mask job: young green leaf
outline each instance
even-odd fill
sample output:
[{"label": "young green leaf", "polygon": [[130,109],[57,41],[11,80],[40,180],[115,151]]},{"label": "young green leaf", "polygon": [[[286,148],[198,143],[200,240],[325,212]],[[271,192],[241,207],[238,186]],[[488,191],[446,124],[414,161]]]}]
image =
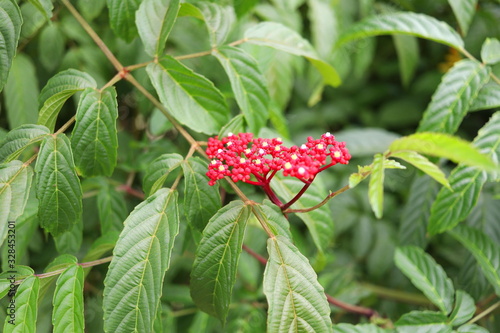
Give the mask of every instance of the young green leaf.
[{"label": "young green leaf", "polygon": [[35,66],[32,60],[27,56],[23,54],[17,54],[13,61],[9,76],[5,85],[5,103],[8,121],[11,129],[16,128],[24,124],[33,124],[37,122],[38,116],[38,106],[37,97],[39,93],[38,80],[36,74]]},{"label": "young green leaf", "polygon": [[368,191],[369,201],[373,211],[376,217],[380,219],[383,214],[383,206],[384,184],[384,165],[385,159],[382,154],[376,154],[373,161]]},{"label": "young green leaf", "polygon": [[139,7],[141,3],[141,0],[106,0],[109,13],[109,19],[111,27],[116,35],[124,39],[125,41],[130,42],[137,36],[137,28],[135,24],[136,11]]},{"label": "young green leaf", "polygon": [[84,310],[83,295],[84,273],[83,268],[79,265],[75,264],[68,267],[58,278],[56,282],[56,287],[53,298],[53,304],[54,308],[52,314],[52,324],[55,326],[53,332],[60,333],[71,331],[72,332],[84,332]]},{"label": "young green leaf", "polygon": [[201,242],[196,252],[195,259],[191,273],[190,289],[193,300],[198,307],[205,312],[218,318],[224,323],[229,309],[233,287],[236,280],[236,275],[246,224],[250,215],[250,208],[241,201],[233,201],[219,210],[210,220],[205,228]]},{"label": "young green leaf", "polygon": [[491,82],[484,85],[479,91],[477,96],[470,107],[470,111],[475,111],[488,109],[499,108],[500,106],[500,85],[494,82]]},{"label": "young green leaf", "polygon": [[50,79],[42,90],[39,97],[39,105],[41,108],[39,112],[38,124],[44,125],[53,131],[58,114],[66,100],[78,91],[84,90],[86,88],[95,88],[97,85],[94,79],[89,74],[73,69],[68,69],[57,74]]},{"label": "young green leaf", "polygon": [[395,157],[400,158],[411,164],[425,173],[441,184],[447,188],[451,189],[446,176],[438,166],[431,162],[423,156],[413,151],[400,151],[392,154],[391,153],[391,157]]},{"label": "young green leaf", "polygon": [[124,227],[113,252],[113,258],[104,282],[104,296],[103,300],[104,318],[104,332],[151,332],[161,295],[164,275],[169,266],[174,240],[179,230],[179,220],[177,198],[177,192],[169,189],[161,189],[136,207],[124,223]]},{"label": "young green leaf", "polygon": [[269,259],[265,269],[263,287],[269,305],[267,322],[269,332],[303,332],[307,331],[316,332],[332,332],[332,325],[330,317],[330,309],[322,286],[318,283],[317,276],[306,257],[284,236],[278,235],[277,237],[268,239],[267,243]]},{"label": "young green leaf", "polygon": [[114,187],[106,184],[107,185],[102,186],[97,196],[97,202],[98,212],[101,228],[101,234],[104,235],[110,232],[115,231],[121,232],[123,228],[123,223],[127,216],[128,211],[123,193],[116,191]]},{"label": "young green leaf", "polygon": [[292,54],[304,57],[310,61],[313,66],[315,66],[322,76],[325,83],[335,87],[341,84],[341,79],[336,70],[331,65],[320,59],[316,52],[309,42],[303,38],[295,31],[281,24],[274,22],[262,22],[248,29],[245,33],[246,42],[259,45],[271,47]]},{"label": "young green leaf", "polygon": [[81,95],[77,110],[75,127],[72,132],[71,141],[75,159],[75,163],[77,170],[82,176],[87,177],[102,175],[107,176],[111,176],[116,165],[118,141],[117,137],[116,120],[118,116],[118,107],[116,99],[116,91],[114,87],[109,87],[104,90],[98,91],[92,88],[86,88]]},{"label": "young green leaf", "polygon": [[2,40],[0,47],[0,90],[1,92],[6,82],[17,47],[20,35],[21,27],[23,21],[20,10],[15,0],[0,0],[0,40]]},{"label": "young green leaf", "polygon": [[436,263],[434,259],[420,248],[413,246],[397,247],[395,254],[395,264],[412,282],[414,286],[421,290],[445,315],[452,311],[455,291],[452,283],[441,266]]},{"label": "young green leaf", "polygon": [[476,11],[476,7],[479,0],[462,0],[458,1],[454,0],[448,0],[449,5],[450,5],[457,20],[461,29],[462,35],[466,36],[474,15]]},{"label": "young green leaf", "polygon": [[230,80],[233,91],[237,102],[242,111],[249,126],[249,132],[258,133],[261,128],[264,127],[269,116],[269,96],[264,78],[255,59],[243,50],[230,46],[224,46],[211,52],[219,60]]},{"label": "young green leaf", "polygon": [[210,37],[210,44],[215,47],[224,43],[234,24],[236,19],[233,7],[229,6],[222,6],[213,2],[198,2],[196,5],[199,9],[201,15],[202,15],[208,30]]},{"label": "young green leaf", "polygon": [[4,140],[0,144],[0,163],[7,163],[17,158],[28,146],[41,140],[51,132],[44,126],[31,124],[26,124],[14,129],[8,133]]},{"label": "young green leaf", "polygon": [[485,64],[489,64],[492,65],[497,63],[500,62],[500,42],[498,39],[494,38],[486,38],[482,46],[481,53],[481,58]]},{"label": "young green leaf", "polygon": [[420,123],[418,130],[420,132],[438,132],[451,134],[455,133],[474,100],[478,95],[480,90],[489,79],[489,69],[482,64],[476,61],[466,59],[458,62],[444,75],[440,84],[432,97],[432,101],[427,108]]},{"label": "young green leaf", "polygon": [[458,326],[463,324],[470,320],[473,316],[476,311],[476,307],[474,299],[467,293],[462,290],[457,290],[455,297],[455,305],[453,310],[449,317],[449,322],[454,326]]},{"label": "young green leaf", "polygon": [[398,332],[413,333],[423,332],[430,333],[452,333],[452,327],[447,322],[447,318],[445,314],[437,312],[429,311],[412,311],[404,314],[395,322]]},{"label": "young green leaf", "polygon": [[66,231],[70,230],[74,224],[81,223],[82,209],[82,191],[79,179],[75,171],[75,167],[69,140],[63,133],[56,136],[49,136],[44,139],[42,143],[36,164],[35,170],[37,174],[36,183],[37,198],[39,199],[39,221],[41,226],[55,236],[59,235]]},{"label": "young green leaf", "polygon": [[472,166],[485,170],[495,171],[499,168],[491,159],[484,155],[477,149],[468,142],[459,138],[445,134],[425,132],[423,133],[418,133],[397,139],[393,141],[389,148],[390,153],[408,150],[412,150],[418,153],[445,158],[449,159],[456,163],[461,163],[465,165]]},{"label": "young green leaf", "polygon": [[181,155],[172,153],[174,154],[164,154],[155,159],[149,166],[145,173],[143,180],[143,189],[146,195],[151,195],[153,194],[162,187],[169,174],[175,169],[180,166],[183,161],[183,157]]},{"label": "young green leaf", "polygon": [[223,96],[213,83],[203,76],[194,72],[170,56],[165,56],[157,64],[153,63],[147,66],[147,72],[158,94],[163,105],[167,107],[174,117],[179,121],[195,131],[207,134],[216,134],[229,120],[229,110]]},{"label": "young green leaf", "polygon": [[13,323],[9,322],[10,316],[6,319],[3,331],[5,333],[12,333],[17,332],[32,333],[36,333],[36,326],[38,307],[38,303],[40,282],[38,277],[31,275],[24,279],[23,281],[19,286],[14,297],[16,307],[15,316]]},{"label": "young green leaf", "polygon": [[21,216],[25,208],[29,195],[33,175],[33,171],[30,166],[25,165],[20,161],[15,160],[5,164],[0,164],[0,246],[7,236],[7,230],[9,227],[9,222],[16,221],[19,216]]},{"label": "young green leaf", "polygon": [[184,173],[185,184],[184,195],[184,208],[187,222],[202,232],[210,218],[221,208],[221,199],[218,185],[210,186],[205,175],[206,171],[208,170],[207,163],[201,159],[196,157],[192,157],[182,164],[182,168]]},{"label": "young green leaf", "polygon": [[360,22],[353,25],[340,37],[337,43],[338,46],[342,44],[354,40],[374,36],[390,34],[398,34],[411,35],[432,40],[459,49],[463,49],[464,43],[458,33],[445,23],[427,15],[408,12],[401,12],[374,16],[366,18]]},{"label": "young green leaf", "polygon": [[[451,229],[461,221],[467,217],[476,204],[481,190],[487,179],[486,173],[474,167],[459,165],[452,172],[449,177],[450,189],[445,188],[441,189],[432,207],[428,227],[429,233],[436,234]],[[499,161],[500,157],[500,112],[496,112],[485,126],[479,130],[478,135],[474,140],[473,145],[486,156],[495,161]]]},{"label": "young green leaf", "polygon": [[500,295],[500,246],[494,242],[482,232],[476,229],[462,225],[459,225],[449,232],[451,235],[465,246],[472,254],[476,259],[486,277],[495,290],[496,295]]},{"label": "young green leaf", "polygon": [[151,56],[158,57],[162,55],[169,34],[176,20],[180,5],[178,0],[159,1],[153,0],[144,0],[140,5],[136,15],[136,23],[139,35],[143,43],[146,52]]}]

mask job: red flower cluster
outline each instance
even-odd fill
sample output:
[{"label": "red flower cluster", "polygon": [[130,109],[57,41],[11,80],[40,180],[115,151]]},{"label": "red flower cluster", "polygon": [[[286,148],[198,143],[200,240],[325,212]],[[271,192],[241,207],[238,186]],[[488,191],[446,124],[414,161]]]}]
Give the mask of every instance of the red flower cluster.
[{"label": "red flower cluster", "polygon": [[[209,165],[207,175],[210,179],[209,184],[214,185],[217,180],[230,176],[234,182],[241,181],[262,186],[270,183],[270,181],[278,171],[283,170],[283,175],[295,177],[306,183],[310,183],[318,173],[338,163],[347,164],[351,157],[343,142],[336,142],[334,136],[329,133],[323,134],[319,140],[308,137],[307,142],[300,147],[294,146],[289,148],[283,145],[282,140],[278,138],[269,139],[253,138],[253,133],[246,133],[234,134],[230,133],[226,138],[209,138],[206,152],[212,160]],[[251,179],[252,174],[257,181]]]}]

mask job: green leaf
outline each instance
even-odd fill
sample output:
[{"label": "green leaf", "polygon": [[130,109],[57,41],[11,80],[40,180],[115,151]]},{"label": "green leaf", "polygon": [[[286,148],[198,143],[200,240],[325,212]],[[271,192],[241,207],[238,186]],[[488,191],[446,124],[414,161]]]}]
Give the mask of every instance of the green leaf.
[{"label": "green leaf", "polygon": [[454,288],[452,283],[441,266],[436,263],[434,259],[420,248],[413,246],[397,247],[395,254],[395,265],[410,279],[414,286],[421,290],[431,302],[435,304],[444,314],[450,313],[453,307],[454,295]]},{"label": "green leaf", "polygon": [[[324,205],[319,208],[306,213],[297,213],[297,215],[306,225],[316,246],[320,252],[324,252],[328,246],[333,241],[334,235],[334,221],[328,205]],[[327,196],[326,192],[322,186],[320,178],[316,176],[316,181],[312,183],[305,193],[290,207],[294,209],[303,209],[310,208],[321,202]],[[276,193],[288,202],[300,191],[304,183],[295,178],[287,177],[277,178],[279,177],[273,177],[272,186]]]},{"label": "green leaf", "polygon": [[275,235],[280,235],[285,237],[292,241],[293,239],[290,229],[290,225],[288,220],[285,217],[279,208],[269,200],[265,199],[263,205],[253,206],[260,210],[260,214],[261,216],[273,233]]},{"label": "green leaf", "polygon": [[489,64],[492,65],[497,63],[500,62],[500,42],[498,39],[494,38],[486,38],[482,46],[481,53],[481,58],[485,64]]},{"label": "green leaf", "polygon": [[179,17],[190,16],[194,17],[201,20],[205,20],[199,8],[195,7],[193,4],[189,3],[181,3],[178,15]]},{"label": "green leaf", "polygon": [[109,13],[109,18],[111,27],[116,35],[121,38],[130,43],[137,35],[137,28],[135,22],[136,12],[139,7],[141,3],[141,0],[106,0],[107,5]]},{"label": "green leaf", "polygon": [[151,195],[153,194],[162,187],[169,174],[178,167],[180,166],[183,161],[183,157],[178,154],[163,154],[154,160],[148,167],[145,173],[143,180],[143,189],[146,195]]},{"label": "green leaf", "polygon": [[41,108],[39,112],[38,124],[44,125],[53,132],[57,116],[66,100],[78,91],[84,90],[86,88],[96,88],[96,82],[89,74],[73,69],[68,69],[57,74],[50,79],[42,90],[39,97],[39,104]]},{"label": "green leaf", "polygon": [[331,65],[320,59],[316,52],[309,42],[293,30],[281,24],[274,22],[262,22],[248,29],[245,33],[246,42],[258,45],[267,46],[292,54],[305,57],[321,74],[325,83],[335,87],[341,85],[341,79],[336,70]]},{"label": "green leaf", "polygon": [[26,124],[14,129],[8,133],[4,140],[0,144],[0,162],[3,163],[9,162],[19,157],[20,154],[30,145],[40,141],[51,132],[44,126],[31,124]]},{"label": "green leaf", "polygon": [[350,129],[339,132],[335,135],[337,141],[341,141],[348,142],[349,153],[355,157],[372,156],[377,153],[381,153],[388,149],[388,148],[392,142],[400,137],[400,135],[396,134],[380,128],[356,128],[354,129]]},{"label": "green leaf", "polygon": [[394,43],[398,56],[400,73],[402,82],[404,86],[408,87],[411,81],[415,74],[419,61],[419,52],[418,41],[415,37],[411,36],[401,35],[394,35],[393,38]]},{"label": "green leaf", "polygon": [[375,154],[374,158],[372,170],[370,178],[368,193],[369,197],[369,201],[373,211],[376,217],[380,219],[383,214],[383,207],[384,185],[384,165],[385,159],[382,154]]},{"label": "green leaf", "polygon": [[451,189],[446,176],[438,166],[431,162],[423,156],[415,152],[411,151],[401,151],[391,154],[391,157],[396,157],[402,159],[407,162],[411,164],[425,173],[444,186]]},{"label": "green leaf", "polygon": [[491,82],[484,85],[480,90],[477,96],[470,107],[470,111],[476,111],[480,110],[491,109],[500,107],[500,85],[494,82]]},{"label": "green leaf", "polygon": [[106,4],[106,0],[78,0],[77,4],[76,4],[79,11],[85,19],[89,22],[93,20],[101,14]]},{"label": "green leaf", "polygon": [[12,227],[9,224],[16,221],[19,216],[21,216],[26,206],[33,176],[33,170],[27,165],[25,165],[20,161],[15,160],[5,164],[0,164],[0,246],[7,236],[7,230]]},{"label": "green leaf", "polygon": [[474,324],[467,324],[469,325],[464,325],[458,328],[457,332],[466,333],[491,333],[485,328],[481,327]]},{"label": "green leaf", "polygon": [[233,7],[229,6],[222,6],[212,2],[200,2],[195,5],[198,7],[207,27],[210,37],[210,43],[213,48],[224,43],[234,24],[236,19]]},{"label": "green leaf", "polygon": [[52,13],[53,5],[51,0],[27,0],[41,12],[47,21],[49,21],[52,16]]},{"label": "green leaf", "polygon": [[395,323],[398,332],[413,333],[418,333],[422,332],[429,333],[452,333],[452,328],[447,322],[447,317],[443,313],[428,311],[413,311],[402,315],[400,319]]},{"label": "green leaf", "polygon": [[233,118],[224,126],[220,130],[218,135],[220,138],[228,136],[229,133],[239,133],[244,132],[244,118],[242,114],[239,114]]},{"label": "green leaf", "polygon": [[[487,175],[482,171],[474,167],[459,165],[452,172],[449,177],[450,189],[445,188],[441,189],[432,207],[428,227],[429,233],[436,234],[451,229],[467,217],[476,204],[481,190],[487,179]],[[472,144],[482,153],[495,161],[500,161],[500,112],[496,112],[482,129],[479,130],[478,135]]]},{"label": "green leaf", "polygon": [[229,309],[232,291],[236,278],[237,267],[241,251],[246,224],[250,215],[250,208],[241,201],[233,201],[219,210],[210,220],[205,228],[201,242],[196,252],[195,259],[191,273],[191,296],[199,309],[218,318],[224,323]]},{"label": "green leaf", "polygon": [[36,191],[39,202],[39,221],[41,226],[55,236],[59,235],[66,231],[70,230],[74,224],[81,223],[82,211],[82,190],[78,176],[76,175],[74,162],[69,140],[63,133],[56,136],[48,136],[43,140],[37,160],[35,170],[37,174],[36,181]]},{"label": "green leaf", "polygon": [[78,223],[71,226],[71,229],[64,232],[54,237],[54,240],[57,252],[61,254],[77,254],[82,244],[83,238],[83,223]]},{"label": "green leaf", "polygon": [[218,49],[214,49],[212,53],[219,61],[222,65],[231,82],[232,89],[235,95],[236,100],[249,126],[250,132],[258,133],[261,128],[264,127],[269,116],[269,96],[264,78],[255,59],[243,50],[230,46],[223,46]]},{"label": "green leaf", "polygon": [[480,90],[489,79],[489,72],[488,68],[476,61],[466,59],[458,62],[444,75],[440,84],[432,97],[432,101],[427,108],[420,123],[418,130],[420,132],[439,132],[451,134],[455,133],[469,109],[474,100],[478,95]]},{"label": "green leaf", "polygon": [[151,332],[162,292],[162,288],[164,275],[169,266],[174,240],[179,230],[179,220],[177,198],[177,192],[169,189],[161,189],[136,207],[124,223],[124,227],[113,252],[113,259],[110,264],[104,283],[104,296],[103,300],[104,318],[104,332]]},{"label": "green leaf", "polygon": [[476,7],[479,0],[447,0],[452,9],[461,29],[462,35],[466,36],[474,15],[476,11]]},{"label": "green leaf", "polygon": [[159,96],[162,103],[171,113],[177,120],[195,131],[207,134],[216,134],[229,120],[229,110],[223,96],[213,83],[203,76],[194,72],[170,56],[165,56],[157,64],[153,63],[147,66],[147,72]]},{"label": "green leaf", "polygon": [[410,35],[432,40],[458,49],[463,49],[464,43],[458,33],[445,23],[427,15],[408,12],[400,12],[369,17],[351,26],[339,39],[337,46],[350,41],[363,38],[381,35],[396,34]]},{"label": "green leaf", "polygon": [[83,295],[84,273],[83,268],[79,265],[75,264],[68,267],[58,278],[56,283],[56,287],[53,298],[53,302],[54,308],[52,314],[52,324],[55,326],[53,332],[84,332],[84,312]]},{"label": "green leaf", "polygon": [[486,170],[497,170],[498,168],[492,160],[485,155],[481,154],[479,150],[466,141],[456,137],[445,134],[424,132],[410,135],[396,140],[390,145],[389,150],[390,154],[401,151],[410,150],[423,154],[439,157],[446,158],[456,163],[461,163],[465,165],[472,166]]},{"label": "green leaf", "polygon": [[323,288],[317,281],[317,276],[306,257],[285,237],[278,235],[278,237],[267,239],[269,259],[265,269],[263,287],[269,305],[268,314],[268,331],[277,333],[286,332],[333,332],[330,316],[330,309]]},{"label": "green leaf", "polygon": [[75,163],[78,173],[85,177],[89,177],[102,175],[107,176],[111,176],[116,165],[118,141],[117,137],[116,120],[118,116],[118,107],[116,99],[116,91],[114,87],[109,87],[104,90],[100,91],[91,88],[86,88],[81,95],[76,114],[76,121],[75,126],[72,132],[71,142],[75,158]]},{"label": "green leaf", "polygon": [[458,326],[463,324],[470,320],[473,316],[476,310],[475,302],[473,298],[463,290],[457,290],[455,297],[455,306],[452,312],[449,317],[449,322],[454,326]]},{"label": "green leaf", "polygon": [[42,30],[40,34],[38,48],[38,53],[41,64],[49,71],[53,71],[58,67],[62,60],[65,52],[65,38],[63,32],[57,24],[51,23]]},{"label": "green leaf", "polygon": [[24,279],[23,281],[19,286],[14,297],[16,308],[15,316],[13,325],[6,319],[3,331],[5,333],[17,332],[30,333],[36,333],[36,326],[38,307],[38,302],[40,282],[38,277],[31,275]]},{"label": "green leaf", "polygon": [[450,234],[469,250],[476,259],[482,270],[485,276],[493,287],[497,295],[500,295],[500,246],[489,238],[482,232],[476,229],[468,227],[463,225],[459,225],[449,232]]},{"label": "green leaf", "polygon": [[22,19],[21,12],[15,0],[0,0],[0,39],[2,42],[0,45],[0,91],[2,91],[4,85],[5,85],[17,47],[23,20]]},{"label": "green leaf", "polygon": [[205,175],[208,169],[207,163],[201,159],[196,157],[192,157],[182,164],[182,168],[184,173],[185,184],[184,195],[184,208],[187,222],[202,232],[210,218],[221,208],[221,199],[218,185],[210,186]]},{"label": "green leaf", "polygon": [[143,43],[146,52],[151,56],[157,57],[162,55],[163,53],[168,36],[176,20],[180,5],[178,0],[159,1],[153,0],[144,0],[140,5],[136,17],[136,23],[139,35]]},{"label": "green leaf", "polygon": [[308,5],[309,9],[308,13],[308,17],[311,23],[311,31],[313,44],[319,55],[326,58],[331,56],[335,42],[338,38],[339,24],[336,10],[338,6],[333,6],[328,1],[320,0],[309,0]]},{"label": "green leaf", "polygon": [[24,124],[32,123],[33,124],[37,122],[38,114],[38,108],[37,97],[39,93],[38,82],[34,65],[30,58],[23,54],[17,54],[12,63],[12,67],[9,76],[5,85],[5,103],[9,125],[12,129],[20,126]]},{"label": "green leaf", "polygon": [[389,330],[383,329],[374,324],[355,324],[357,325],[341,323],[333,326],[333,329],[335,333],[381,333],[392,332],[392,330]]},{"label": "green leaf", "polygon": [[116,191],[111,185],[104,185],[99,191],[97,198],[98,213],[101,227],[101,234],[104,235],[115,230],[119,232],[123,229],[123,222],[126,219],[128,211],[123,193]]}]

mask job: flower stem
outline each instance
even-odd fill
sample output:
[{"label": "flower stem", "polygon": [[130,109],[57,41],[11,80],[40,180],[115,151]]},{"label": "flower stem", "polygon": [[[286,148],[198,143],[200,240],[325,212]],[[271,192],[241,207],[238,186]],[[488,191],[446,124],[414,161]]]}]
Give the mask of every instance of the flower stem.
[{"label": "flower stem", "polygon": [[298,193],[287,203],[281,207],[281,210],[284,211],[286,210],[298,200],[305,192],[312,183],[312,181],[306,183]]}]

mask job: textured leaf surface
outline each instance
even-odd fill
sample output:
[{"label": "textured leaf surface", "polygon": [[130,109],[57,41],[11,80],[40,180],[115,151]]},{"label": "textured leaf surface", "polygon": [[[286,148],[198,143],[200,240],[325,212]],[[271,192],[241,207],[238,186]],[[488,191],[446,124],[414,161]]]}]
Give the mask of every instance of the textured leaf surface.
[{"label": "textured leaf surface", "polygon": [[38,124],[45,125],[53,132],[57,116],[66,100],[78,91],[80,91],[86,88],[96,88],[96,81],[88,74],[74,69],[68,69],[57,74],[50,79],[42,90],[39,97],[39,103],[40,109],[39,113]]},{"label": "textured leaf surface", "polygon": [[241,201],[233,201],[221,209],[211,218],[204,231],[201,242],[197,250],[191,274],[191,281],[190,285],[191,295],[198,308],[218,318],[224,322],[228,312],[231,299],[232,290],[236,279],[237,268],[242,246],[246,224],[250,215],[250,208]]},{"label": "textured leaf surface", "polygon": [[486,38],[486,39],[482,46],[481,53],[481,58],[485,64],[495,64],[499,62],[500,62],[500,42],[498,39],[494,38]]},{"label": "textured leaf surface", "polygon": [[116,120],[118,116],[118,107],[116,99],[116,91],[114,87],[109,87],[102,91],[98,91],[89,87],[83,91],[79,102],[76,114],[76,121],[71,138],[71,142],[74,154],[77,170],[83,177],[89,177],[102,175],[107,176],[111,176],[116,165],[118,141],[117,137]]},{"label": "textured leaf surface", "polygon": [[392,157],[397,157],[402,159],[416,167],[428,175],[441,184],[448,188],[451,188],[446,177],[442,170],[436,165],[423,156],[415,152],[411,151],[401,151],[391,154]]},{"label": "textured leaf surface", "polygon": [[163,53],[168,36],[175,22],[179,8],[179,0],[169,0],[165,1],[149,0],[144,0],[137,11],[136,19],[136,23],[139,35],[143,43],[146,52],[151,56],[159,56]]},{"label": "textured leaf surface", "polygon": [[332,325],[330,317],[330,309],[323,288],[317,281],[317,276],[309,262],[287,238],[279,235],[267,240],[269,259],[265,269],[263,287],[269,305],[268,314],[268,332],[278,333],[283,332],[332,332]]},{"label": "textured leaf surface", "polygon": [[462,290],[457,290],[455,297],[455,305],[453,310],[449,317],[450,323],[454,326],[458,326],[463,324],[470,320],[473,316],[476,311],[476,307],[474,299],[468,294]]},{"label": "textured leaf surface", "polygon": [[389,34],[400,34],[411,35],[432,40],[459,49],[463,48],[464,43],[458,33],[445,23],[427,15],[405,12],[373,16],[368,18],[352,26],[339,38],[338,45],[361,38]]},{"label": "textured leaf surface", "polygon": [[457,332],[466,333],[490,333],[486,328],[473,324],[466,324],[468,325],[464,325],[458,328]]},{"label": "textured leaf surface", "polygon": [[43,15],[47,21],[52,17],[52,13],[53,5],[51,0],[27,0],[36,7]]},{"label": "textured leaf surface", "polygon": [[[316,246],[320,252],[324,251],[332,241],[334,236],[334,223],[331,212],[328,205],[324,205],[319,208],[306,213],[297,213],[297,215],[306,225]],[[303,209],[310,208],[319,203],[326,197],[327,193],[321,185],[320,178],[318,178],[311,185],[298,201],[293,204],[290,208],[297,209]],[[283,177],[280,179],[274,176],[272,184],[273,189],[287,202],[291,200],[300,190],[304,185],[300,180],[289,177]]]},{"label": "textured leaf surface", "polygon": [[215,46],[223,44],[231,30],[234,24],[236,19],[233,7],[229,6],[222,6],[214,2],[199,2],[197,5],[204,20],[210,36],[210,45]]},{"label": "textured leaf surface", "polygon": [[377,218],[381,218],[383,214],[383,206],[384,184],[384,163],[385,157],[381,154],[376,154],[374,158],[372,170],[370,178],[368,193],[369,199],[370,204],[374,213]]},{"label": "textured leaf surface", "polygon": [[252,27],[245,32],[245,37],[249,43],[271,47],[289,53],[307,58],[311,63],[320,73],[323,77],[325,83],[335,87],[341,84],[341,79],[336,70],[331,65],[320,59],[316,52],[309,42],[293,30],[281,24],[274,22],[262,22]]},{"label": "textured leaf surface", "polygon": [[3,332],[6,333],[20,332],[27,333],[36,333],[36,326],[38,306],[38,300],[40,284],[39,278],[32,275],[24,279],[23,281],[19,286],[14,297],[16,306],[15,321],[15,325],[10,324],[7,320],[5,323]]},{"label": "textured leaf surface", "polygon": [[334,332],[339,333],[381,333],[392,332],[392,330],[389,330],[383,329],[374,324],[359,324],[355,325],[342,323],[333,326]]},{"label": "textured leaf surface", "polygon": [[463,35],[466,35],[475,13],[478,0],[447,0],[450,5],[458,22]]},{"label": "textured leaf surface", "polygon": [[185,181],[184,200],[184,208],[186,217],[189,223],[196,228],[202,231],[211,217],[221,208],[221,199],[218,185],[210,186],[207,181],[205,174],[208,169],[207,163],[199,158],[195,157],[190,157],[182,166]]},{"label": "textured leaf surface", "polygon": [[255,59],[246,52],[244,50],[229,46],[223,46],[218,49],[213,51],[213,55],[217,58],[222,65],[226,73],[229,77],[236,100],[244,115],[249,127],[250,132],[257,133],[265,125],[269,115],[269,96],[264,78]]},{"label": "textured leaf surface", "polygon": [[284,216],[280,209],[274,204],[270,201],[266,199],[263,205],[255,206],[259,208],[262,216],[270,228],[274,235],[280,235],[285,237],[292,241],[293,239],[290,229],[290,225],[288,220]]},{"label": "textured leaf surface", "polygon": [[429,311],[413,311],[402,315],[400,319],[397,320],[395,324],[398,332],[413,333],[425,332],[426,333],[452,333],[452,327],[447,322],[447,318],[445,314],[437,312]]},{"label": "textured leaf surface", "polygon": [[106,0],[109,13],[110,23],[111,27],[117,36],[121,37],[128,42],[131,42],[137,35],[137,29],[135,23],[136,11],[139,7],[141,0]]},{"label": "textured leaf surface", "polygon": [[451,235],[465,246],[472,254],[476,259],[486,277],[495,290],[496,295],[500,295],[500,246],[479,230],[462,225],[460,225],[450,231]]},{"label": "textured leaf surface", "polygon": [[434,259],[420,248],[414,246],[398,247],[395,253],[395,264],[412,282],[415,286],[423,292],[444,314],[448,314],[452,310],[454,299],[454,288],[452,283],[441,266],[436,263]]},{"label": "textured leaf surface", "polygon": [[31,124],[27,124],[19,127],[9,132],[5,138],[0,144],[0,162],[3,163],[9,162],[18,157],[26,147],[27,148],[30,144],[41,141],[48,133],[49,135],[49,130],[44,126]]},{"label": "textured leaf surface", "polygon": [[44,27],[40,34],[38,48],[39,59],[44,68],[51,72],[57,69],[61,62],[64,56],[65,50],[65,36],[61,28],[56,24],[52,23]]},{"label": "textured leaf surface", "polygon": [[37,174],[36,183],[37,198],[39,199],[39,221],[41,226],[55,236],[59,235],[66,231],[70,230],[74,224],[81,223],[82,211],[82,191],[79,178],[76,174],[74,162],[69,140],[63,133],[56,136],[48,136],[43,140],[37,160],[35,170]]},{"label": "textured leaf surface", "polygon": [[[459,165],[452,172],[449,177],[451,189],[445,188],[441,189],[432,207],[429,221],[428,230],[431,234],[436,234],[452,228],[467,217],[476,204],[482,188],[487,179],[486,173],[474,167]],[[487,124],[479,131],[477,136],[473,143],[476,148],[485,155],[498,162],[500,159],[500,112],[496,112],[491,118]]]},{"label": "textured leaf surface", "polygon": [[53,303],[54,307],[52,315],[52,321],[55,333],[74,332],[84,332],[84,311],[83,294],[84,272],[81,266],[76,264],[67,268],[58,278],[56,282],[56,287],[53,298]]},{"label": "textured leaf surface", "polygon": [[97,198],[98,213],[101,224],[101,234],[104,235],[115,230],[119,232],[123,229],[123,223],[127,216],[128,211],[125,198],[123,193],[116,191],[113,186],[105,185],[99,191]]},{"label": "textured leaf surface", "polygon": [[496,108],[500,107],[500,85],[494,82],[486,84],[482,87],[478,93],[478,96],[474,100],[470,107],[470,111],[474,111],[488,109]]},{"label": "textured leaf surface", "polygon": [[150,195],[154,193],[162,187],[169,174],[175,169],[180,166],[183,160],[182,156],[178,154],[163,154],[157,158],[151,163],[146,171],[143,181],[143,189],[146,194]]},{"label": "textured leaf surface", "polygon": [[444,75],[440,84],[434,94],[431,101],[424,114],[418,129],[419,132],[439,132],[451,134],[455,133],[474,100],[478,95],[480,90],[489,79],[489,72],[488,68],[476,61],[466,59],[458,62]]},{"label": "textured leaf surface", "polygon": [[179,229],[179,219],[177,203],[177,193],[168,189],[161,189],[136,207],[124,223],[124,229],[121,233],[113,253],[113,258],[104,282],[104,297],[103,301],[104,317],[104,331],[109,332],[151,332],[161,295],[164,275],[169,264],[175,237]]},{"label": "textured leaf surface", "polygon": [[1,92],[9,74],[10,68],[16,51],[21,29],[22,19],[21,12],[15,0],[0,0],[0,39],[3,43],[0,43],[0,90]]},{"label": "textured leaf surface", "polygon": [[216,134],[229,120],[229,110],[223,96],[213,83],[201,75],[196,73],[176,60],[172,57],[166,56],[157,64],[151,64],[147,66],[147,71],[163,105],[167,107],[174,117],[179,121],[195,131],[207,134]]}]

